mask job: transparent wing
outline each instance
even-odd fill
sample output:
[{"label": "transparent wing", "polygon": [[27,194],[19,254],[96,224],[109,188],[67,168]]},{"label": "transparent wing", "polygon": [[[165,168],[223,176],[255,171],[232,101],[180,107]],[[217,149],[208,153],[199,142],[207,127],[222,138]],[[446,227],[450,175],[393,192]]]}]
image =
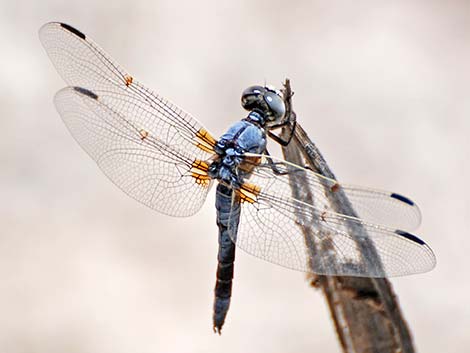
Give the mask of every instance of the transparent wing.
[{"label": "transparent wing", "polygon": [[[308,170],[305,173],[303,181],[315,194],[314,198],[317,207],[325,211],[334,211],[331,206],[335,201],[337,193],[343,192],[356,212],[358,217],[367,222],[372,223],[386,225],[392,228],[405,229],[410,231],[418,228],[421,222],[421,213],[419,207],[410,199],[397,193],[353,185],[347,185]],[[267,163],[258,167],[256,173],[261,178],[271,179],[274,170],[281,174],[288,172],[288,167],[290,163],[271,157],[272,164]],[[290,182],[287,177],[279,180],[286,183]],[[249,154],[253,157],[265,157]],[[301,167],[300,170],[306,170]]]},{"label": "transparent wing", "polygon": [[179,147],[199,159],[205,160],[213,153],[212,148],[216,141],[211,136],[195,118],[164,98],[154,93],[136,80],[116,63],[96,44],[82,33],[70,26],[65,24],[52,22],[45,24],[39,31],[40,39],[50,58],[59,73],[69,86],[80,87],[87,89],[100,97],[100,101],[134,122],[145,132],[155,132],[166,145]]},{"label": "transparent wing", "polygon": [[[381,190],[337,183],[332,185],[339,185],[342,189],[360,218],[373,223],[384,224],[401,229],[412,230],[417,229],[421,223],[421,213],[419,208],[413,201],[406,197],[397,193],[389,192]],[[333,186],[333,190],[336,190],[337,186]],[[332,193],[337,192],[330,189]]]},{"label": "transparent wing", "polygon": [[160,212],[175,216],[188,216],[193,214],[201,208],[211,184],[211,180],[206,178],[204,182],[198,182],[196,170],[198,166],[194,157],[189,156],[187,152],[181,149],[169,146],[151,131],[147,132],[144,139],[141,133],[140,125],[124,116],[105,103],[101,102],[99,98],[88,91],[71,87],[67,87],[58,92],[55,97],[55,104],[63,120],[75,139],[96,162],[105,174],[120,188],[126,193],[138,201]]},{"label": "transparent wing", "polygon": [[212,183],[206,172],[207,163],[203,162],[212,156],[215,141],[210,135],[194,118],[163,98],[153,93],[135,80],[116,64],[91,40],[77,30],[67,25],[59,23],[49,23],[40,28],[40,38],[49,56],[60,74],[70,86],[58,92],[55,98],[56,107],[73,136],[113,182],[130,196],[150,207],[163,213],[176,216],[188,216],[196,212],[201,206]]},{"label": "transparent wing", "polygon": [[[253,255],[268,261],[293,269],[320,274],[377,277],[400,276],[429,271],[435,266],[435,257],[431,249],[421,240],[408,232],[370,223],[360,219],[339,214],[325,207],[325,198],[322,188],[318,188],[318,183],[312,185],[312,179],[318,178],[310,171],[288,163],[276,161],[276,174],[271,164],[261,164],[253,169],[249,179],[235,195],[236,199],[231,202],[242,202],[241,218],[237,229],[231,229],[232,239],[240,248]],[[303,183],[299,194],[293,196],[290,181]]]}]

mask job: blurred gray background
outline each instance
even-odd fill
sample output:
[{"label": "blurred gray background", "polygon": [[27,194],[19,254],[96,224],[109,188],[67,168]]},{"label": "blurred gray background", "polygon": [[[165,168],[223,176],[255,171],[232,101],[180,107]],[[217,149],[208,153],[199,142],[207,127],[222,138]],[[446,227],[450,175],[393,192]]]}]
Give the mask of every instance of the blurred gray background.
[{"label": "blurred gray background", "polygon": [[238,252],[232,306],[221,338],[212,333],[211,316],[216,264],[217,238],[213,195],[199,214],[185,220],[159,215],[127,197],[107,180],[70,136],[52,105],[53,94],[64,85],[40,45],[37,32],[41,25],[54,19],[72,24],[91,37],[135,77],[195,115],[217,137],[230,123],[246,116],[239,103],[240,92],[249,85],[265,82],[279,86],[284,77],[290,77],[295,91],[294,103],[299,119],[342,181],[393,190],[409,196],[420,204],[425,220],[417,233],[434,248],[439,264],[431,273],[392,280],[419,352],[463,352],[470,344],[469,268],[470,264],[468,168],[470,120],[470,3],[466,1],[295,1],[145,1],[1,1],[0,22],[0,162],[0,353],[59,352],[79,353],[170,352],[340,352],[339,346],[322,294],[308,287],[304,274],[278,267]]}]

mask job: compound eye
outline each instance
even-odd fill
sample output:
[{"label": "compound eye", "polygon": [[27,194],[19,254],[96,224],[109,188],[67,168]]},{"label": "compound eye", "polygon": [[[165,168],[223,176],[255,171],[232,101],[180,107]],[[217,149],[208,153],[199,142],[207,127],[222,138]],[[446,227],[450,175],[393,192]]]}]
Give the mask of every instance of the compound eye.
[{"label": "compound eye", "polygon": [[265,92],[267,90],[263,87],[258,85],[254,85],[247,88],[243,91],[242,96],[256,94],[261,94]]},{"label": "compound eye", "polygon": [[267,91],[264,95],[265,102],[266,102],[272,114],[272,119],[270,120],[279,120],[283,118],[285,114],[286,111],[285,104],[282,98],[276,93],[271,91]]},{"label": "compound eye", "polygon": [[266,93],[266,89],[264,87],[260,86],[251,86],[244,90],[242,94],[241,101],[243,107],[247,110],[251,110],[255,108],[261,108],[260,105],[263,101],[262,96]]}]

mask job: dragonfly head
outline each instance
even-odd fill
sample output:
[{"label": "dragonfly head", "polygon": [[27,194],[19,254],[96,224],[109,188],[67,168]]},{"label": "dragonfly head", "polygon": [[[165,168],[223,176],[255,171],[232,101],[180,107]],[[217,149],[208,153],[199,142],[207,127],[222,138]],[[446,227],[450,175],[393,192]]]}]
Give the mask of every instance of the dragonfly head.
[{"label": "dragonfly head", "polygon": [[286,109],[282,93],[274,88],[269,86],[251,86],[244,90],[242,94],[241,101],[243,108],[249,111],[256,111],[262,114],[265,120],[265,124],[269,124],[278,123],[282,121],[285,115]]}]

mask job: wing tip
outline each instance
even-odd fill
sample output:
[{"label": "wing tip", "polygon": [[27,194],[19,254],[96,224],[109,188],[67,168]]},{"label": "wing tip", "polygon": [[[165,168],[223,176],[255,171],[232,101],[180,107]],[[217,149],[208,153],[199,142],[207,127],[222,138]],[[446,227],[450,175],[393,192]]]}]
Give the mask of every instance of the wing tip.
[{"label": "wing tip", "polygon": [[415,203],[410,199],[400,194],[396,193],[392,193],[391,195],[390,193],[390,197],[400,201],[407,204],[411,206],[415,206]]},{"label": "wing tip", "polygon": [[61,27],[75,35],[84,40],[86,39],[86,36],[82,32],[75,28],[70,25],[64,23],[58,22],[57,24],[61,26]]},{"label": "wing tip", "polygon": [[98,95],[95,93],[85,88],[77,86],[72,86],[73,90],[80,94],[84,95],[88,97],[96,100],[98,99]]},{"label": "wing tip", "polygon": [[428,272],[435,268],[437,264],[437,261],[436,256],[430,246],[424,241],[418,237],[408,232],[401,230],[396,229],[395,233],[411,241],[420,245],[426,251],[427,255],[427,265],[423,270],[418,272],[421,273]]},{"label": "wing tip", "polygon": [[423,240],[412,234],[408,232],[401,230],[397,229],[396,231],[395,229],[395,233],[403,237],[420,245],[427,245]]},{"label": "wing tip", "polygon": [[67,31],[84,40],[86,39],[86,35],[74,27],[68,24],[61,22],[49,22],[45,24],[40,28],[39,33],[43,33],[46,29],[54,27],[60,27]]}]

